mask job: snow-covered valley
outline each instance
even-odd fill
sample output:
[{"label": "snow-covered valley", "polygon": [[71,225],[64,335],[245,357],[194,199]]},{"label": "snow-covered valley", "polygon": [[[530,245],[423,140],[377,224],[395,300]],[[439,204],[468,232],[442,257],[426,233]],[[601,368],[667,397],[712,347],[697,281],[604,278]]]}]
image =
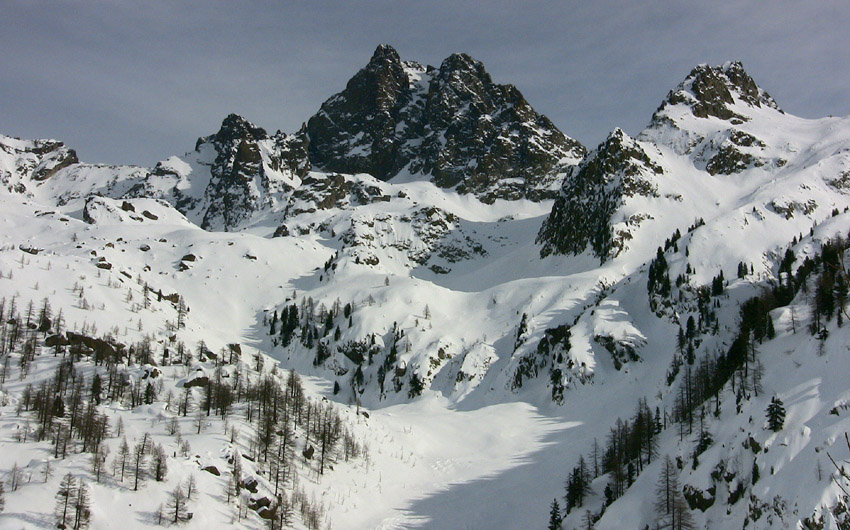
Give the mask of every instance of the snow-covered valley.
[{"label": "snow-covered valley", "polygon": [[[698,67],[667,95],[644,131],[633,138],[618,129],[589,153],[532,110],[515,88],[493,84],[480,63],[461,53],[433,69],[398,59],[395,50],[381,45],[369,64],[298,133],[270,135],[236,115],[226,117],[218,133],[200,138],[194,150],[148,168],[85,165],[61,142],[0,137],[0,300],[2,383],[0,474],[6,477],[0,528],[55,528],[57,506],[81,493],[56,496],[67,476],[88,485],[90,528],[139,528],[176,523],[187,527],[414,528],[624,528],[844,528],[847,479],[833,464],[850,458],[844,435],[850,431],[846,255],[850,216],[850,118],[803,119],[786,114],[736,63]],[[677,503],[659,506],[659,476],[674,477]],[[123,440],[142,465],[120,472]],[[781,426],[765,417],[774,397],[784,404]],[[93,436],[80,418],[91,416],[101,431]],[[79,525],[79,501],[68,524]]]}]

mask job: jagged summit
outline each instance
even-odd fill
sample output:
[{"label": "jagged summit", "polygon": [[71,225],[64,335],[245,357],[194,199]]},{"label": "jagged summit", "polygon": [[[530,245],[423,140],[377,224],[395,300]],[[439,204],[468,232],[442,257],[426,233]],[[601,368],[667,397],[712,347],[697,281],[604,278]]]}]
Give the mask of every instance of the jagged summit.
[{"label": "jagged summit", "polygon": [[767,107],[782,111],[770,95],[756,84],[739,61],[732,61],[719,66],[699,65],[692,70],[681,84],[669,93],[655,115],[654,120],[659,119],[667,106],[683,104],[689,106],[694,116],[705,119],[711,116],[725,120],[734,119],[747,122],[747,118],[732,108],[737,101],[752,107]]},{"label": "jagged summit", "polygon": [[217,141],[226,141],[233,138],[238,138],[259,140],[268,136],[264,129],[255,125],[239,115],[231,113],[223,120],[220,130],[215,135]]},{"label": "jagged summit", "polygon": [[606,139],[577,166],[569,174],[550,214],[544,222],[535,240],[542,245],[541,256],[545,257],[551,254],[580,254],[589,248],[596,257],[603,261],[615,256],[623,249],[625,237],[621,234],[616,234],[611,222],[615,212],[627,198],[635,196],[658,197],[657,189],[650,176],[663,173],[663,168],[651,161],[641,145],[617,127]]},{"label": "jagged summit", "polygon": [[523,197],[537,200],[554,195],[562,173],[583,156],[585,151],[581,144],[565,136],[545,117],[535,112],[514,86],[494,84],[481,62],[465,54],[452,54],[437,68],[425,68],[414,62],[403,62],[391,46],[382,45],[377,48],[368,64],[351,79],[344,90],[328,99],[307,124],[311,162],[319,169],[349,173],[368,173],[381,180],[388,180],[403,172],[430,177],[440,187],[454,187],[462,193],[472,193],[489,203],[498,198],[514,199]]},{"label": "jagged summit", "polygon": [[214,156],[214,160],[207,164],[211,176],[204,192],[204,199],[200,204],[203,211],[201,228],[232,230],[261,210],[277,203],[280,194],[290,191],[309,170],[305,136],[303,132],[290,136],[279,132],[270,137],[264,129],[253,124],[237,114],[230,114],[224,119],[218,133],[198,139],[195,150],[201,158]]},{"label": "jagged summit", "polygon": [[[0,139],[0,446],[0,476],[8,486],[0,527],[70,525],[50,518],[56,506],[74,499],[61,493],[64,476],[91,487],[93,528],[124,517],[126,530],[149,528],[165,520],[171,500],[185,494],[194,527],[386,528],[397,527],[543,528],[548,514],[551,528],[669,528],[658,484],[677,481],[675,509],[694,518],[691,528],[844,528],[850,516],[841,502],[850,477],[830,480],[831,458],[847,459],[843,434],[850,431],[846,263],[850,263],[850,118],[805,119],[781,114],[736,64],[697,68],[657,114],[663,119],[634,137],[617,128],[575,166],[576,150],[509,85],[495,85],[480,61],[459,53],[430,68],[400,59],[391,47],[382,46],[342,93],[327,101],[312,127],[290,135],[263,129],[234,114],[209,129],[194,151],[164,159],[153,168],[82,164],[59,141]],[[332,172],[311,162],[310,134],[315,152],[373,174]],[[476,511],[482,498],[501,498],[509,490],[517,498]],[[561,195],[552,201],[494,199],[543,196],[556,188]],[[372,449],[368,460],[355,456],[360,439]],[[782,421],[772,412],[780,398],[788,409]],[[345,411],[346,423],[337,422],[331,408]],[[45,176],[62,159],[73,162]]]},{"label": "jagged summit", "polygon": [[392,46],[388,44],[379,44],[374,51],[369,63],[371,65],[386,63],[395,63],[400,64],[401,60],[397,50]]},{"label": "jagged summit", "polygon": [[268,138],[268,133],[262,128],[255,125],[243,117],[235,113],[231,113],[224,118],[218,131],[214,134],[198,138],[195,149],[198,150],[203,143],[214,143],[218,145],[224,145],[243,140],[251,141],[255,141]]},{"label": "jagged summit", "polygon": [[398,119],[399,110],[409,99],[408,79],[397,52],[387,45],[381,45],[376,50],[368,64],[350,79],[343,91],[324,102],[318,113],[308,120],[307,129],[310,140],[309,154],[313,164],[335,171],[350,173],[366,172],[384,181],[398,171],[394,159],[397,142],[392,140]]},{"label": "jagged summit", "polygon": [[[617,257],[630,248],[640,248],[639,236],[680,230],[696,217],[715,217],[721,205],[731,211],[770,212],[781,218],[771,221],[780,224],[796,216],[800,226],[817,218],[819,208],[832,208],[836,201],[830,188],[835,176],[809,175],[797,190],[782,197],[778,191],[767,191],[753,204],[753,191],[770,182],[772,186],[781,179],[791,179],[797,168],[808,168],[808,162],[800,156],[799,138],[806,135],[796,118],[785,116],[774,100],[747,74],[740,62],[729,62],[721,66],[698,65],[667,97],[653,116],[650,126],[633,139],[618,129],[568,174],[550,215],[543,224],[536,240],[541,246],[541,257],[556,254],[577,255],[588,251],[603,262]],[[687,211],[686,221],[676,226],[668,221]],[[741,222],[745,227],[750,220],[742,218]]]}]

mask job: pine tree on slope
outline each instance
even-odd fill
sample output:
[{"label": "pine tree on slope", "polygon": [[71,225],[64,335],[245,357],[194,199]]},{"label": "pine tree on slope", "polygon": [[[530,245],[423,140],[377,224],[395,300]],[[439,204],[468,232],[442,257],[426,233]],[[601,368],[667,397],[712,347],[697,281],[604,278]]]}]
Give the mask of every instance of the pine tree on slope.
[{"label": "pine tree on slope", "polygon": [[549,521],[548,530],[561,530],[562,518],[559,505],[557,499],[553,499],[550,510],[550,516]]},{"label": "pine tree on slope", "polygon": [[785,419],[786,412],[784,407],[784,403],[777,397],[773,397],[766,410],[766,414],[768,422],[768,426],[772,431],[777,432],[783,428]]}]

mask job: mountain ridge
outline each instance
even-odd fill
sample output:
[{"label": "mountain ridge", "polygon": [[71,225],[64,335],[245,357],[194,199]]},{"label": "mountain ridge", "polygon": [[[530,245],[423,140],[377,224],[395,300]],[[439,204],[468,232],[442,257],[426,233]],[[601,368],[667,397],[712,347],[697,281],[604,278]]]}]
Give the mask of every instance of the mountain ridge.
[{"label": "mountain ridge", "polygon": [[[841,375],[847,368],[843,260],[849,253],[843,238],[850,230],[850,118],[801,119],[783,112],[737,63],[697,67],[662,100],[648,127],[633,137],[618,128],[587,155],[536,175],[536,185],[515,177],[492,180],[457,171],[440,143],[422,149],[407,140],[427,138],[426,125],[447,126],[458,115],[460,135],[470,122],[490,115],[492,103],[517,97],[511,87],[493,84],[480,62],[454,53],[437,69],[402,61],[391,47],[381,46],[353,86],[368,94],[366,107],[383,114],[375,137],[339,147],[354,150],[352,172],[322,170],[310,162],[318,144],[307,126],[292,134],[270,133],[235,115],[226,116],[217,132],[199,139],[193,151],[149,167],[82,165],[61,142],[0,139],[0,197],[5,211],[0,239],[0,296],[21,308],[28,298],[51,300],[76,335],[153,346],[148,369],[129,357],[116,376],[138,379],[159,369],[176,394],[188,387],[200,403],[216,377],[232,382],[294,368],[314,392],[335,403],[374,447],[374,463],[344,464],[341,453],[328,479],[308,474],[317,464],[301,437],[296,475],[324,500],[335,527],[543,527],[552,498],[562,499],[573,466],[600,457],[583,499],[570,495],[565,527],[623,528],[661,525],[665,516],[654,509],[654,488],[668,454],[697,526],[795,527],[807,520],[839,520],[840,490],[829,479],[824,450],[838,456],[841,433],[850,430]],[[0,433],[23,432],[29,415],[14,411],[28,383],[37,387],[61,361],[34,326],[30,343],[17,341],[5,359],[13,360]],[[237,416],[245,434],[192,433],[201,463],[226,461],[235,447],[257,456],[250,466],[262,492],[273,492],[272,461],[254,453],[264,428],[242,407]],[[127,527],[149,527],[165,485],[155,481],[138,494],[116,481],[93,487],[105,513],[144,505]],[[257,508],[248,514],[218,494],[231,471],[203,478],[204,502],[215,500],[217,510],[196,511],[205,524],[222,524],[236,515],[243,526],[265,524]],[[160,395],[150,404],[110,401],[109,415],[133,417],[133,436],[149,421],[158,442],[168,443],[156,418],[175,415]],[[16,442],[11,452],[32,473],[42,469],[44,445]],[[38,518],[50,510],[34,483],[9,494],[9,508],[25,498]],[[647,425],[647,409],[657,427],[648,446],[631,442],[608,453],[608,443]],[[781,397],[788,409],[784,427],[775,432],[759,423],[772,397]],[[391,160],[447,168],[446,173],[410,172],[390,179]],[[88,478],[81,452],[51,463]],[[467,161],[493,153],[472,144],[454,153]],[[329,112],[350,105],[353,91],[327,100]],[[409,133],[398,128],[398,117],[426,114]],[[37,370],[19,380],[18,365],[33,352]],[[84,354],[77,364],[89,374],[99,369],[93,355]],[[468,513],[483,496],[510,500]],[[181,476],[197,467],[193,460],[173,457]],[[361,173],[359,164],[379,164],[387,173]],[[295,527],[309,527],[307,514],[296,514]],[[234,343],[245,353],[233,364]],[[0,319],[4,328],[24,319]]]}]

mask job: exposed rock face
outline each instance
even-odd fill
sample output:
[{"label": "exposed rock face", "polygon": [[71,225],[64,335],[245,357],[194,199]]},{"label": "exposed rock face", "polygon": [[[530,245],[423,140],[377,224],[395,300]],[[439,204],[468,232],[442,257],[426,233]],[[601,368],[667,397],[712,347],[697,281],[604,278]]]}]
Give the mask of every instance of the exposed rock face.
[{"label": "exposed rock face", "polygon": [[32,178],[37,181],[42,181],[46,180],[62,169],[79,162],[75,151],[66,147],[62,142],[53,142],[35,149],[35,153],[44,156],[41,163],[33,170]]},{"label": "exposed rock face", "polygon": [[[309,170],[309,161],[307,155],[307,141],[304,133],[288,136],[279,132],[271,137],[263,129],[255,126],[238,115],[231,114],[224,120],[217,134],[199,139],[196,145],[196,151],[201,152],[207,144],[214,149],[216,156],[210,168],[211,178],[204,194],[206,204],[201,224],[202,228],[231,230],[262,208],[269,205],[275,193],[292,189],[291,183],[292,177],[303,178]],[[177,204],[185,209],[191,208],[191,202],[179,196]]]},{"label": "exposed rock face", "polygon": [[332,208],[346,208],[379,202],[388,202],[390,197],[384,194],[383,190],[372,182],[353,177],[348,178],[340,174],[332,174],[312,173],[303,179],[301,185],[293,194],[285,212],[287,216],[313,212],[317,210],[326,210]]},{"label": "exposed rock face", "polygon": [[616,254],[615,238],[611,226],[611,218],[625,198],[637,195],[646,196],[658,196],[655,186],[647,176],[662,173],[661,167],[653,163],[641,147],[620,129],[615,129],[603,143],[569,174],[549,216],[544,223],[537,237],[537,242],[542,244],[541,256],[545,257],[551,254],[580,254],[590,247],[594,255],[604,261]]},{"label": "exposed rock face", "polygon": [[61,142],[52,140],[21,140],[0,135],[0,150],[16,161],[15,166],[7,168],[0,166],[0,184],[8,187],[9,191],[23,193],[28,190],[26,180],[32,180],[35,184],[45,181],[62,169],[79,162],[75,151]]},{"label": "exposed rock face", "polygon": [[592,153],[568,174],[558,198],[537,237],[543,257],[553,254],[579,254],[588,249],[602,261],[615,257],[626,247],[637,226],[654,216],[654,210],[620,209],[633,197],[638,196],[675,201],[682,201],[681,193],[659,193],[658,184],[665,171],[647,155],[647,151],[667,154],[685,157],[682,167],[693,168],[692,178],[735,175],[756,168],[779,168],[786,164],[786,159],[770,155],[775,152],[760,139],[745,130],[756,109],[771,109],[776,112],[782,112],[774,100],[763,90],[758,87],[739,62],[731,62],[719,67],[698,66],[667,96],[654,114],[650,125],[635,141],[617,129]]},{"label": "exposed rock face", "polygon": [[754,81],[747,73],[740,62],[735,61],[716,67],[700,65],[693,69],[682,83],[670,92],[656,113],[653,120],[657,119],[661,110],[670,105],[685,104],[689,106],[693,115],[700,118],[714,117],[739,122],[747,121],[748,117],[735,112],[730,106],[737,100],[753,107],[765,106],[780,110],[773,98],[765,91],[758,87]]},{"label": "exposed rock face", "polygon": [[397,52],[389,46],[379,46],[368,64],[349,81],[344,91],[328,99],[317,114],[310,118],[307,129],[311,142],[309,153],[313,163],[329,170],[347,173],[369,173],[380,179],[386,180],[399,171],[395,160],[399,142],[395,131],[399,121],[401,108],[410,103],[411,93],[408,76],[403,67]]},{"label": "exposed rock face", "polygon": [[347,173],[366,172],[381,180],[388,180],[403,171],[430,176],[440,187],[455,187],[460,193],[472,193],[484,200],[528,198],[535,200],[554,196],[561,174],[586,153],[580,143],[565,136],[545,117],[535,112],[515,87],[493,83],[483,64],[464,54],[452,54],[438,69],[400,60],[397,52],[388,45],[378,47],[368,65],[354,76],[343,91],[327,100],[307,124],[311,160],[318,168]]}]

